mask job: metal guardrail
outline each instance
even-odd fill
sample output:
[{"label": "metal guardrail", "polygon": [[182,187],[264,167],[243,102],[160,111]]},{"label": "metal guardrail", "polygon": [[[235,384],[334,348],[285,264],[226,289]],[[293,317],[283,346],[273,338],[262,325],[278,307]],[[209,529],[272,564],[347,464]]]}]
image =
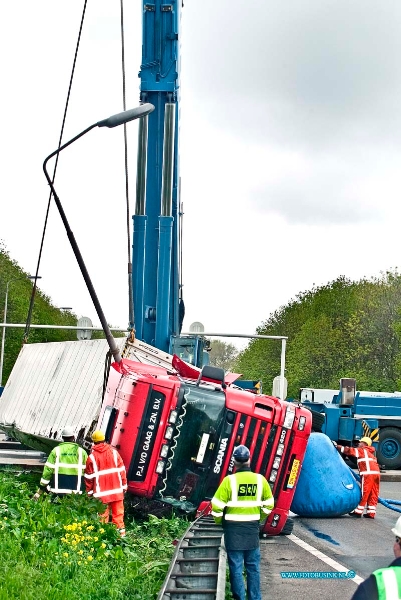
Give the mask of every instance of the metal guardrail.
[{"label": "metal guardrail", "polygon": [[186,531],[178,544],[163,585],[156,600],[224,600],[225,596],[226,576],[226,554],[222,544],[223,529],[215,524],[211,516],[202,516],[195,520]]},{"label": "metal guardrail", "polygon": [[30,469],[43,468],[45,462],[48,456],[44,453],[31,449],[17,441],[10,440],[1,430],[0,432],[0,467],[5,465],[9,466],[22,467],[29,470]]}]

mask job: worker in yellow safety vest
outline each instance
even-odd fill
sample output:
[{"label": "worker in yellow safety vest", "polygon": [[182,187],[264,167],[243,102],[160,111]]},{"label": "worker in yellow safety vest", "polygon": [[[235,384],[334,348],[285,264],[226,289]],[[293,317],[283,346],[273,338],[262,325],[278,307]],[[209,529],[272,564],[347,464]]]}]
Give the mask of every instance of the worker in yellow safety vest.
[{"label": "worker in yellow safety vest", "polygon": [[401,517],[399,517],[394,528],[390,529],[395,536],[395,540],[393,548],[395,559],[388,567],[379,569],[373,572],[370,577],[361,583],[352,597],[352,600],[391,600],[400,598],[401,582]]},{"label": "worker in yellow safety vest", "polygon": [[243,568],[245,564],[247,583],[247,600],[261,600],[260,579],[260,544],[259,540],[260,520],[266,518],[274,506],[274,499],[269,484],[263,475],[252,472],[250,465],[250,451],[245,445],[239,445],[233,452],[234,465],[236,469],[235,473],[224,478],[212,499],[212,513],[216,524],[223,524],[224,534],[224,540],[229,568],[231,589],[234,600],[245,600],[245,587],[243,577]]},{"label": "worker in yellow safety vest", "polygon": [[64,496],[68,494],[75,493],[81,494],[85,489],[84,472],[87,458],[88,458],[86,451],[75,442],[74,428],[66,426],[61,434],[63,441],[52,450],[47,459],[40,482],[40,487],[32,498],[37,501],[42,492],[46,491],[59,496]]}]

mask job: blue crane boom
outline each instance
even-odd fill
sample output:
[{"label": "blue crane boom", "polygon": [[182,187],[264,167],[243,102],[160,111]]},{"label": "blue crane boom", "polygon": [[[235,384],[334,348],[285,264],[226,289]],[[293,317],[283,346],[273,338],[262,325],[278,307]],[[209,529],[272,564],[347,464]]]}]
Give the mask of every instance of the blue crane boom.
[{"label": "blue crane boom", "polygon": [[152,3],[143,1],[143,24],[142,62],[139,74],[140,80],[140,101],[152,103],[155,107],[152,117],[142,122],[139,132],[139,145],[136,204],[133,219],[133,294],[136,337],[165,351],[169,350],[171,335],[178,335],[180,328],[179,318],[180,290],[178,266],[179,262],[179,249],[178,138],[179,80],[179,46],[180,0],[166,3],[161,0],[156,0]]},{"label": "blue crane boom", "polygon": [[179,146],[180,40],[181,0],[155,0],[151,3],[144,0],[142,22],[142,63],[140,69],[140,100],[154,105],[155,109],[149,117],[141,120],[139,128],[137,183],[135,213],[133,217],[133,300],[136,337],[166,352],[175,353],[200,367],[204,361],[204,339],[200,336],[180,338],[184,309],[180,279],[180,222],[181,216],[179,186]]}]

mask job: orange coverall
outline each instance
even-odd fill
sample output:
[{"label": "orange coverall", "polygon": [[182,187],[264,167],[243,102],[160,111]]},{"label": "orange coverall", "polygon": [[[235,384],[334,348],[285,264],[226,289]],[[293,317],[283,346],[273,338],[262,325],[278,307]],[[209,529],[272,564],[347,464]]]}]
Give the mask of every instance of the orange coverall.
[{"label": "orange coverall", "polygon": [[109,512],[111,509],[112,517],[112,521],[119,530],[122,537],[125,536],[124,511],[123,497],[127,487],[126,471],[121,457],[117,451],[105,442],[95,443],[86,462],[85,473],[85,482],[88,495],[95,497],[102,501],[107,506],[104,512],[100,514],[100,518],[106,523],[109,519]]},{"label": "orange coverall", "polygon": [[361,485],[362,497],[360,502],[354,512],[358,515],[362,515],[364,511],[365,506],[367,507],[365,516],[371,518],[375,518],[376,508],[378,501],[380,478],[380,469],[375,456],[375,450],[372,446],[358,447],[356,448],[337,445],[339,451],[348,456],[352,456],[356,458],[361,479]]}]

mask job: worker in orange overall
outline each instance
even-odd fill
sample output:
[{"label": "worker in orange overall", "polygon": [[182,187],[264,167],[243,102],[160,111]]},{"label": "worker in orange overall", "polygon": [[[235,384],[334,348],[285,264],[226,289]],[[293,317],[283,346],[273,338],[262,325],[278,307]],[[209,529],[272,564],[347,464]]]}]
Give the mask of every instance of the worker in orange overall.
[{"label": "worker in orange overall", "polygon": [[127,484],[126,471],[121,457],[117,451],[105,442],[105,436],[102,431],[98,430],[92,434],[92,439],[94,443],[91,453],[86,461],[85,474],[84,473],[87,495],[100,499],[106,506],[104,512],[99,515],[102,521],[106,523],[109,521],[109,514],[111,510],[112,521],[116,526],[120,533],[121,537],[125,537],[124,512],[124,494],[127,489]]},{"label": "worker in orange overall", "polygon": [[[362,437],[359,442],[357,448],[342,446],[334,444],[341,453],[347,456],[351,456],[356,458],[361,479],[361,487],[362,497],[360,502],[353,512],[349,513],[350,516],[359,518],[362,517],[374,519],[376,514],[376,508],[378,501],[380,478],[380,469],[375,456],[375,450],[372,446],[372,440],[368,437]],[[365,506],[366,506],[366,513],[363,515]]]}]

